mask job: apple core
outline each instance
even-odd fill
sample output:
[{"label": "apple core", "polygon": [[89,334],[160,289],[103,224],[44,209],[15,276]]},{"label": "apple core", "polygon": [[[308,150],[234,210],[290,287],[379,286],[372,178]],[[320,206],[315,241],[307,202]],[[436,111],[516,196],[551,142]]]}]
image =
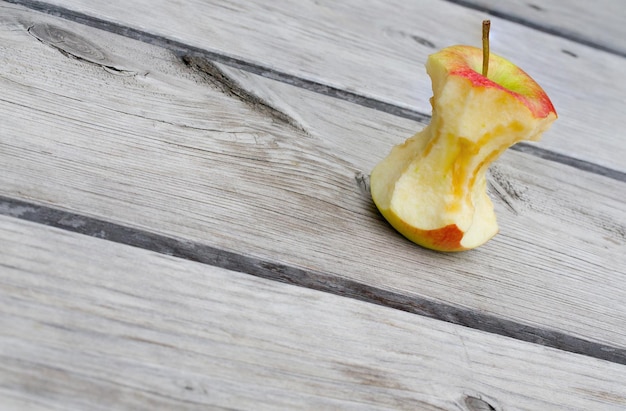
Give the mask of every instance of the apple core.
[{"label": "apple core", "polygon": [[490,163],[497,159],[505,149],[522,140],[537,140],[558,116],[548,96],[530,76],[506,59],[490,53],[488,78],[476,70],[482,67],[482,49],[468,46],[452,46],[430,55],[425,67],[432,80],[432,121],[426,128],[393,149],[390,154],[375,167],[371,174],[371,192],[373,200],[381,213],[395,229],[412,241],[425,247],[441,251],[462,251],[482,245],[499,231],[492,203],[486,192],[486,172]]}]

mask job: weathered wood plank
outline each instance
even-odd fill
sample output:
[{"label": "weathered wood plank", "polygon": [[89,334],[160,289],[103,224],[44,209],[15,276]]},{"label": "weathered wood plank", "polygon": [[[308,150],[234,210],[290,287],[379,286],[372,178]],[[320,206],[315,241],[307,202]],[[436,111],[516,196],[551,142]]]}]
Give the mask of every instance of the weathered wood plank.
[{"label": "weathered wood plank", "polygon": [[[131,3],[119,1],[96,2],[81,0],[51,0],[46,3],[82,13],[248,62],[263,67],[269,76],[273,70],[350,91],[429,114],[430,81],[423,67],[427,55],[442,47],[454,44],[480,45],[480,22],[486,14],[442,0],[428,0],[417,2],[378,0],[346,2],[309,2],[275,1],[270,4],[242,1],[190,1],[183,7],[171,2],[135,1]],[[541,147],[626,173],[626,148],[619,130],[626,129],[626,118],[623,114],[623,97],[626,93],[626,84],[622,80],[626,67],[626,59],[501,19],[492,18],[492,50],[510,59],[527,71],[543,85],[552,99],[561,117],[541,143]],[[165,41],[143,36],[148,41]]]},{"label": "weathered wood plank", "polygon": [[362,302],[279,283],[5,217],[0,217],[0,356],[0,402],[4,407],[16,404],[19,409],[107,410],[204,409],[360,409],[479,410],[478,397],[496,409],[562,409],[601,410],[619,409],[626,405],[626,366],[614,364],[493,335]]},{"label": "weathered wood plank", "polygon": [[626,45],[623,40],[626,36],[626,21],[622,2],[614,0],[601,0],[592,2],[583,0],[553,0],[549,2],[521,2],[513,0],[501,0],[496,2],[484,0],[453,0],[454,2],[508,18],[526,25],[530,25],[554,34],[561,35],[596,48],[624,56],[626,56]]},{"label": "weathered wood plank", "polygon": [[[503,232],[482,249],[462,254],[445,255],[424,250],[402,239],[383,221],[355,181],[355,171],[366,173],[395,144],[422,126],[414,122],[239,72],[240,87],[215,73],[211,75],[185,66],[165,50],[49,17],[3,8],[2,46],[13,52],[2,52],[0,154],[5,168],[0,177],[0,194],[57,207],[250,256],[278,265],[326,275],[322,288],[350,293],[340,287],[348,280],[364,287],[384,304],[386,292],[404,295],[409,309],[427,300],[445,304],[440,312],[424,314],[480,327],[471,315],[456,316],[446,309],[461,307],[522,324],[509,333],[517,337],[562,343],[552,330],[614,346],[618,351],[626,346],[626,290],[622,287],[626,240],[623,201],[626,185],[519,153],[509,152],[496,167],[491,179]],[[56,42],[58,48],[81,43],[80,51],[102,56],[107,68],[81,60],[70,59],[26,33],[26,26],[43,33],[41,24],[52,22],[74,36],[72,42]],[[547,330],[545,335],[527,336],[523,325]],[[246,87],[252,87],[263,99],[245,94]],[[20,216],[20,209],[4,211]],[[492,331],[503,325],[496,321]]]}]

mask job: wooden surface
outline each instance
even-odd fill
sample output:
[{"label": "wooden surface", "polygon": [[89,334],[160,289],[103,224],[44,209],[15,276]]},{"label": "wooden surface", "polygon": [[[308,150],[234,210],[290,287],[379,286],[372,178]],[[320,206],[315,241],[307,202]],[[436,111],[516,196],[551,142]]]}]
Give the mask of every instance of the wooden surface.
[{"label": "wooden surface", "polygon": [[333,409],[478,410],[479,398],[496,409],[615,408],[626,406],[626,396],[620,394],[624,366],[489,334],[391,309],[192,262],[6,217],[0,217],[0,240],[9,246],[0,250],[3,272],[0,284],[0,396],[20,409],[150,410],[159,407],[182,409]]},{"label": "wooden surface", "polygon": [[[0,2],[0,208],[3,243],[0,278],[1,338],[0,398],[13,409],[95,409],[101,396],[113,391],[117,408],[352,409],[480,409],[479,397],[496,409],[619,409],[626,406],[626,290],[624,279],[626,263],[626,182],[622,158],[626,146],[620,136],[623,57],[550,34],[534,26],[498,19],[495,42],[515,38],[521,63],[552,95],[561,117],[540,144],[507,152],[490,171],[489,185],[502,231],[478,251],[449,255],[423,250],[400,237],[380,218],[366,191],[367,173],[391,148],[427,124],[429,86],[422,63],[432,50],[423,37],[428,32],[437,49],[457,37],[471,36],[471,24],[483,16],[472,8],[443,1],[428,1],[401,12],[400,5],[372,1],[351,10],[332,4],[279,3],[261,7],[248,4],[193,2],[182,8],[169,3],[93,3],[60,0],[47,3],[24,1]],[[392,41],[381,41],[375,30],[406,30],[411,12],[432,23],[452,15],[460,21],[447,33],[420,25]],[[581,64],[565,64],[572,55],[550,51],[566,45],[581,55]],[[584,64],[606,62],[590,76]],[[406,53],[407,42],[423,51]],[[383,64],[390,80],[379,81]],[[38,375],[54,374],[54,384]],[[559,63],[568,71],[555,73]]]},{"label": "wooden surface", "polygon": [[453,2],[495,15],[499,15],[503,17],[554,35],[567,38],[594,48],[625,57],[626,53],[626,44],[624,40],[626,36],[626,17],[623,6],[619,1],[609,0],[600,0],[592,2],[581,0],[552,0],[548,2],[523,2],[512,0],[489,1],[485,0],[452,0]]},{"label": "wooden surface", "polygon": [[[164,2],[157,7],[149,7],[150,1],[135,1],[130,4],[121,1],[99,2],[84,0],[53,0],[48,3],[84,14],[83,18],[107,29],[116,29],[100,20],[137,30],[135,37],[165,45],[164,38],[180,42],[183,48],[197,48],[218,54],[226,62],[240,64],[270,76],[278,76],[287,81],[306,79],[317,89],[320,84],[355,93],[359,99],[372,99],[390,104],[395,112],[407,108],[423,115],[430,113],[431,84],[423,66],[427,55],[443,47],[456,44],[480,45],[480,30],[475,28],[487,14],[442,0],[423,0],[419,2],[376,0],[340,2],[328,1],[275,1],[268,5],[262,2],[189,0],[183,7],[174,2]],[[561,118],[541,143],[541,147],[571,158],[562,159],[568,163],[583,160],[620,172],[621,178],[626,182],[626,151],[620,131],[626,128],[626,119],[622,110],[626,84],[622,80],[626,65],[623,57],[594,49],[582,44],[496,17],[492,23],[491,50],[509,59],[527,71],[547,90]],[[595,10],[595,3],[585,3],[589,9]],[[580,6],[577,15],[585,15]]]}]

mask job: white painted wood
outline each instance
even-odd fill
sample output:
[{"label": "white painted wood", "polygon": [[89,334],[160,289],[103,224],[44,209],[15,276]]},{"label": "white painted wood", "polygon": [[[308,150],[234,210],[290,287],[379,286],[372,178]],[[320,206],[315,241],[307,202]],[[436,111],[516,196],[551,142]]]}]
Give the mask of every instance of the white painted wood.
[{"label": "white painted wood", "polygon": [[[403,0],[331,1],[278,1],[268,2],[191,0],[181,4],[165,1],[126,1],[50,0],[49,3],[159,35],[301,77],[428,113],[430,109],[431,84],[423,66],[427,55],[443,47],[455,44],[480,45],[480,22],[488,15],[442,0],[428,0],[409,2]],[[513,61],[535,78],[551,97],[560,117],[540,144],[551,150],[625,172],[626,147],[621,136],[626,124],[623,108],[626,102],[625,59],[497,18],[492,18],[491,50]]]},{"label": "white painted wood", "polygon": [[609,50],[626,55],[626,15],[623,2],[616,0],[600,0],[596,1],[574,0],[559,0],[528,2],[513,0],[488,1],[484,0],[464,0],[464,2],[509,15],[524,21],[529,21],[558,33],[586,42],[599,45]]},{"label": "white painted wood", "polygon": [[[239,72],[237,79],[291,117],[291,125],[267,114],[258,103],[250,104],[222,92],[203,76],[184,66],[164,50],[60,20],[4,7],[0,32],[2,49],[0,158],[4,164],[0,179],[0,195],[41,203],[303,269],[320,272],[413,297],[423,297],[620,347],[626,347],[626,290],[622,285],[626,256],[624,184],[515,152],[507,153],[497,165],[491,183],[504,200],[495,199],[502,233],[487,245],[472,252],[450,255],[426,251],[403,239],[384,222],[355,182],[355,172],[367,173],[391,148],[422,125],[334,99]],[[125,69],[121,72],[67,57],[24,32],[26,27],[51,21],[100,47],[109,66]]]},{"label": "white painted wood", "polygon": [[202,409],[377,410],[388,409],[477,411],[482,408],[468,406],[467,397],[481,398],[498,410],[603,410],[620,409],[626,405],[626,367],[464,328],[383,307],[182,260],[6,217],[0,217],[0,364],[0,400],[3,410],[18,409],[109,410]]}]

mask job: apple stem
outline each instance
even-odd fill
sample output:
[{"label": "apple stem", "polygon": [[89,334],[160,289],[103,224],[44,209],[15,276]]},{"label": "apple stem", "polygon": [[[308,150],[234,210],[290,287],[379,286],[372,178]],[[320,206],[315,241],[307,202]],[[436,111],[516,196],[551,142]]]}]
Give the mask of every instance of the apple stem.
[{"label": "apple stem", "polygon": [[487,77],[488,73],[489,59],[489,38],[490,24],[490,20],[484,20],[482,23],[482,36],[483,56],[482,75]]}]

